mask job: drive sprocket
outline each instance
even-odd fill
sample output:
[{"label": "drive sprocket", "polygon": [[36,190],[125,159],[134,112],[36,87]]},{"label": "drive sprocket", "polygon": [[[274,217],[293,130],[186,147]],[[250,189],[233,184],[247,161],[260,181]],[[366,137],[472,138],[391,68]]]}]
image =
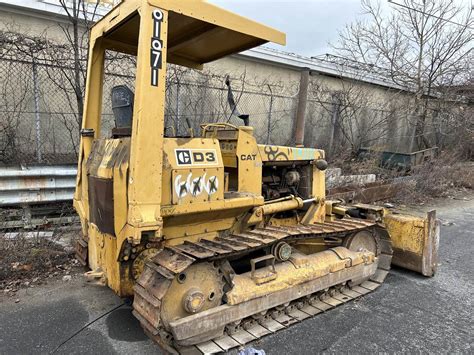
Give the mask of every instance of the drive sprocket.
[{"label": "drive sprocket", "polygon": [[223,289],[224,284],[222,275],[216,267],[211,262],[200,262],[192,265],[175,277],[162,300],[161,309],[161,319],[166,329],[170,322],[220,305],[224,294]]}]

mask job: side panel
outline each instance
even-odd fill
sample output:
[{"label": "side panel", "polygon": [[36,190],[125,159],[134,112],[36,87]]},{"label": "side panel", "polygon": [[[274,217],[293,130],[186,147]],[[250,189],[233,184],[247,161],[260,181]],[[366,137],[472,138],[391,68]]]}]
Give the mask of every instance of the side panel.
[{"label": "side panel", "polygon": [[123,231],[127,218],[127,175],[130,145],[130,138],[120,139],[98,139],[94,141],[87,164],[87,168],[89,204],[88,208],[90,215],[86,215],[89,221],[87,234],[89,238],[88,245],[88,258],[90,268],[95,272],[102,273],[107,284],[119,295],[131,295],[131,284],[128,276],[123,276],[129,269],[122,263],[118,262],[120,250],[127,236]]},{"label": "side panel", "polygon": [[295,160],[299,161],[303,160],[307,160],[309,161],[322,158],[324,157],[324,151],[319,149],[309,148],[304,148],[284,146],[268,145],[263,145],[259,144],[258,147],[263,162],[278,161],[291,161]]},{"label": "side panel", "polygon": [[204,203],[212,201],[221,200],[224,198],[224,168],[219,143],[216,139],[208,138],[166,138],[164,141],[163,151],[164,155],[164,164],[162,184],[162,205],[180,205]]},{"label": "side panel", "polygon": [[255,137],[253,135],[253,130],[247,127],[239,129],[238,141],[237,142],[236,152],[238,164],[238,193],[248,193],[253,194],[256,196],[260,196],[262,187],[262,161],[259,152]]},{"label": "side panel", "polygon": [[74,197],[74,206],[80,217],[82,226],[83,235],[87,236],[89,210],[88,201],[88,191],[86,165],[94,138],[100,137],[100,124],[102,100],[102,94],[105,50],[101,38],[91,40],[88,62],[88,71],[84,107],[84,114],[82,120],[82,130],[91,130],[92,136],[81,136],[78,164],[78,171],[76,183],[76,189]]}]

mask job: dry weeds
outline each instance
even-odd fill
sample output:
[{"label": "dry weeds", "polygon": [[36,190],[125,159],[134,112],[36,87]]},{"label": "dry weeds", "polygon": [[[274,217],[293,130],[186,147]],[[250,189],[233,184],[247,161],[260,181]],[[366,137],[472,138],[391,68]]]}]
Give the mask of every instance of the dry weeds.
[{"label": "dry weeds", "polygon": [[55,239],[50,239],[43,236],[31,237],[31,233],[27,234],[23,233],[19,233],[14,237],[0,236],[0,290],[12,297],[18,289],[24,287],[32,287],[43,283],[52,278],[72,274],[76,269],[79,263],[75,260],[73,249],[57,243],[59,235],[55,234]]},{"label": "dry weeds", "polygon": [[415,167],[408,171],[404,170],[386,169],[381,167],[379,158],[372,156],[362,160],[356,158],[335,161],[333,165],[342,168],[343,175],[373,174],[377,174],[377,181],[396,181],[400,182],[400,188],[394,198],[395,202],[409,205],[427,201],[436,198],[444,198],[456,196],[460,196],[474,189],[474,161],[465,160],[465,155],[457,151],[456,153],[441,152],[437,158]]},{"label": "dry weeds", "polygon": [[461,197],[465,194],[472,191],[474,187],[474,162],[470,161],[458,161],[451,156],[447,155],[441,155],[438,159],[421,165],[413,169],[410,173],[410,178],[403,183],[396,196],[396,201],[408,204],[422,202],[436,198]]}]

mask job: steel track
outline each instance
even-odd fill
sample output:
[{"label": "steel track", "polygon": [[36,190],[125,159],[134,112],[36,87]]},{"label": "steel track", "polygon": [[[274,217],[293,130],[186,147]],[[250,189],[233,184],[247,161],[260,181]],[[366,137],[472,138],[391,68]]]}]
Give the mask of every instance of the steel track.
[{"label": "steel track", "polygon": [[[195,243],[186,242],[181,245],[165,248],[145,264],[144,271],[134,287],[135,293],[133,307],[133,313],[139,320],[146,333],[168,353],[195,354],[222,352],[255,340],[354,299],[362,296],[378,288],[383,282],[390,268],[392,253],[391,241],[384,229],[371,221],[349,218],[322,224],[281,227],[270,226],[223,238],[217,238],[213,241],[202,241]],[[288,304],[269,309],[265,314],[254,315],[241,320],[238,324],[227,324],[223,336],[188,347],[181,347],[175,343],[172,336],[166,329],[160,318],[160,309],[162,300],[176,275],[195,262],[213,261],[251,252],[271,245],[281,240],[287,241],[333,237],[343,238],[360,230],[373,230],[376,237],[378,253],[377,270],[373,276],[359,284],[346,283],[335,285],[324,291],[294,300]]]}]

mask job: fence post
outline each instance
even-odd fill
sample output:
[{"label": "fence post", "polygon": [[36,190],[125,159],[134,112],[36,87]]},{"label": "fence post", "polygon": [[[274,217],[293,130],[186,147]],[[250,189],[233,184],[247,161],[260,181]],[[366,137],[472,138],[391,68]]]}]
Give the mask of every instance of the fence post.
[{"label": "fence post", "polygon": [[267,129],[267,133],[266,144],[268,145],[270,141],[271,123],[272,113],[273,99],[273,95],[271,87],[268,83],[267,85],[268,86],[270,93],[270,100],[268,116]]},{"label": "fence post", "polygon": [[176,131],[175,133],[178,137],[179,135],[180,123],[180,81],[178,78],[177,82],[176,101],[176,126],[175,124]]},{"label": "fence post", "polygon": [[303,68],[301,72],[299,91],[298,99],[298,103],[296,116],[295,139],[295,143],[296,147],[304,145],[304,138],[305,118],[307,99],[308,86],[310,69],[308,68]]},{"label": "fence post", "polygon": [[32,63],[33,77],[34,96],[35,116],[36,142],[36,149],[37,153],[36,155],[38,164],[42,162],[41,143],[41,128],[39,95],[38,82],[37,64],[36,63],[34,55],[33,57]]}]

